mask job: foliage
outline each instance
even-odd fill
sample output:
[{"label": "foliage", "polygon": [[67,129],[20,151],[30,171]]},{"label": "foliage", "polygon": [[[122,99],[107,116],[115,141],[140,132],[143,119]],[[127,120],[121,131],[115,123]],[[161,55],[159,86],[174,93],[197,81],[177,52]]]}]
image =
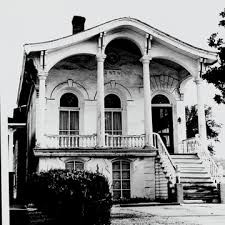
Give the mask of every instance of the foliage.
[{"label": "foliage", "polygon": [[82,224],[89,225],[108,224],[110,217],[110,209],[112,205],[111,196],[107,179],[101,173],[93,173],[85,171],[54,170],[53,170],[50,170],[45,172],[35,173],[30,176],[27,184],[27,201],[33,203],[42,211],[51,217],[55,217],[57,224],[75,224],[79,225]]},{"label": "foliage", "polygon": [[[218,37],[218,33],[213,33],[208,40],[209,47],[213,47],[217,49],[219,58],[218,66],[211,67],[203,76],[203,79],[207,80],[208,83],[212,83],[220,92],[220,94],[216,94],[214,98],[214,100],[218,103],[224,103],[225,105],[225,49],[224,42],[222,38]],[[225,8],[224,11],[223,11],[219,14],[222,18],[219,22],[218,26],[225,28]]]},{"label": "foliage", "polygon": [[[210,145],[208,145],[209,152],[214,153],[214,147],[213,142],[219,142],[219,138],[218,137],[221,126],[221,124],[216,123],[214,119],[212,117],[212,108],[208,106],[206,107],[205,108],[206,124],[207,138],[212,141]],[[186,107],[185,109],[186,113],[186,120],[187,134],[187,138],[190,138],[195,137],[196,134],[198,134],[198,122],[197,107],[196,105],[194,106],[189,107],[191,108]]]}]

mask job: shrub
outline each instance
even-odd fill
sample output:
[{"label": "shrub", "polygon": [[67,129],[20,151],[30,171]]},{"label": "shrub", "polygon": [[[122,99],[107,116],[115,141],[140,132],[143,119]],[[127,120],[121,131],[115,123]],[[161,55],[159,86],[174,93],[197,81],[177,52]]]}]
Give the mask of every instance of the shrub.
[{"label": "shrub", "polygon": [[51,217],[55,218],[58,224],[74,224],[97,225],[108,224],[110,216],[110,210],[112,205],[111,196],[107,179],[101,173],[93,173],[85,171],[54,170],[53,170],[45,172],[35,173],[30,176],[28,180],[26,194],[27,192],[27,201],[35,204],[38,209],[44,212]]}]

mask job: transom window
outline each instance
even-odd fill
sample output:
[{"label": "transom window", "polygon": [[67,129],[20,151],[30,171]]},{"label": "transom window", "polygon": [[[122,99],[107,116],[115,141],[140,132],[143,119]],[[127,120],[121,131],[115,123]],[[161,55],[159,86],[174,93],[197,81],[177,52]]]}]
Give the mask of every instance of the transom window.
[{"label": "transom window", "polygon": [[118,161],[113,162],[112,167],[113,171],[113,198],[115,199],[126,198],[130,198],[130,162],[122,160]]},{"label": "transom window", "polygon": [[74,170],[79,171],[84,170],[84,163],[81,161],[67,161],[65,165],[66,169],[70,170]]},{"label": "transom window", "polygon": [[120,99],[117,95],[113,94],[110,94],[105,97],[105,133],[112,135],[121,135],[122,133],[122,114],[121,103]]},{"label": "transom window", "polygon": [[67,94],[62,95],[60,99],[59,121],[59,134],[62,135],[78,135],[79,133],[79,111],[78,104],[79,104],[77,96],[72,93],[65,93]]},{"label": "transom window", "polygon": [[170,103],[169,99],[165,96],[161,94],[157,94],[159,95],[154,96],[152,100],[152,104],[170,104]]}]

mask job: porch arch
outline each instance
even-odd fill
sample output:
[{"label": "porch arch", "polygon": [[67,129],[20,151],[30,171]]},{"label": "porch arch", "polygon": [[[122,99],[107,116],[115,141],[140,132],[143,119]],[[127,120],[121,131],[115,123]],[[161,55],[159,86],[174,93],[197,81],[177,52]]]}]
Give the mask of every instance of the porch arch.
[{"label": "porch arch", "polygon": [[132,32],[122,31],[120,32],[111,34],[105,37],[105,41],[104,52],[105,54],[105,51],[108,46],[112,41],[121,39],[130,41],[137,46],[137,47],[143,56],[144,54],[144,39],[143,37],[136,34]]}]

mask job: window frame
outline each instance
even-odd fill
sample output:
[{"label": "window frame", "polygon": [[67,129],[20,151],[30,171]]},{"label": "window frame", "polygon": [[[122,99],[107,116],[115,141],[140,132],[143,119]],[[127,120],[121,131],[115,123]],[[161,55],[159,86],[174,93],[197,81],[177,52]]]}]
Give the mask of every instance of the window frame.
[{"label": "window frame", "polygon": [[[107,93],[107,95],[105,95],[104,100],[106,99],[105,98],[109,95],[114,95],[118,97],[120,101],[120,106],[122,107],[118,108],[106,108],[105,105],[105,101],[104,103],[104,112],[106,116],[106,113],[110,113],[111,115],[111,124],[112,130],[106,130],[106,126],[105,129],[105,133],[111,135],[123,135],[123,116],[124,118],[123,112],[122,103],[121,99],[119,95],[114,93]],[[116,130],[114,131],[113,126],[113,115],[115,112],[119,112],[121,116],[121,130]],[[118,132],[121,134],[114,134],[114,132],[115,132],[119,133]],[[113,133],[111,134],[108,133]]]},{"label": "window frame", "polygon": [[[129,191],[129,199],[131,196],[131,162],[129,160],[125,160],[121,159],[122,160],[116,160],[112,162],[112,188],[113,198],[115,199],[114,195],[114,191],[120,191],[120,199],[126,198],[123,195],[123,191]],[[120,189],[115,189],[114,186],[114,181],[120,181]],[[120,164],[120,169],[115,170],[113,167],[113,164],[119,162]],[[114,172],[120,172],[120,179],[114,179]],[[123,188],[123,181],[129,181],[129,188]],[[129,170],[129,179],[124,179],[123,176],[123,172],[128,172]],[[129,163],[129,169],[123,169],[123,162]]]},{"label": "window frame", "polygon": [[[85,169],[85,163],[83,161],[79,160],[69,160],[65,162],[65,169],[70,170],[72,169],[67,168],[66,164],[67,166],[67,164],[72,162],[73,164],[73,169],[71,170],[80,171],[81,171]],[[76,163],[82,163],[83,167],[83,169],[81,170],[77,170],[76,167]]]},{"label": "window frame", "polygon": [[[80,133],[80,106],[79,108],[80,102],[78,96],[72,92],[65,92],[60,96],[59,101],[59,105],[58,109],[59,115],[59,130],[58,128],[59,135],[79,135]],[[60,100],[63,96],[64,95],[69,93],[75,95],[76,99],[77,97],[78,102],[78,106],[76,107],[66,107],[60,106]],[[70,129],[66,130],[61,130],[60,127],[60,113],[63,111],[68,112],[68,128]],[[70,117],[71,113],[70,115],[71,112],[78,112],[78,130],[71,130],[70,127],[70,123],[71,115]],[[61,132],[67,132],[67,134],[61,134]],[[78,133],[76,134],[71,134],[71,132],[77,133],[76,132]]]}]

